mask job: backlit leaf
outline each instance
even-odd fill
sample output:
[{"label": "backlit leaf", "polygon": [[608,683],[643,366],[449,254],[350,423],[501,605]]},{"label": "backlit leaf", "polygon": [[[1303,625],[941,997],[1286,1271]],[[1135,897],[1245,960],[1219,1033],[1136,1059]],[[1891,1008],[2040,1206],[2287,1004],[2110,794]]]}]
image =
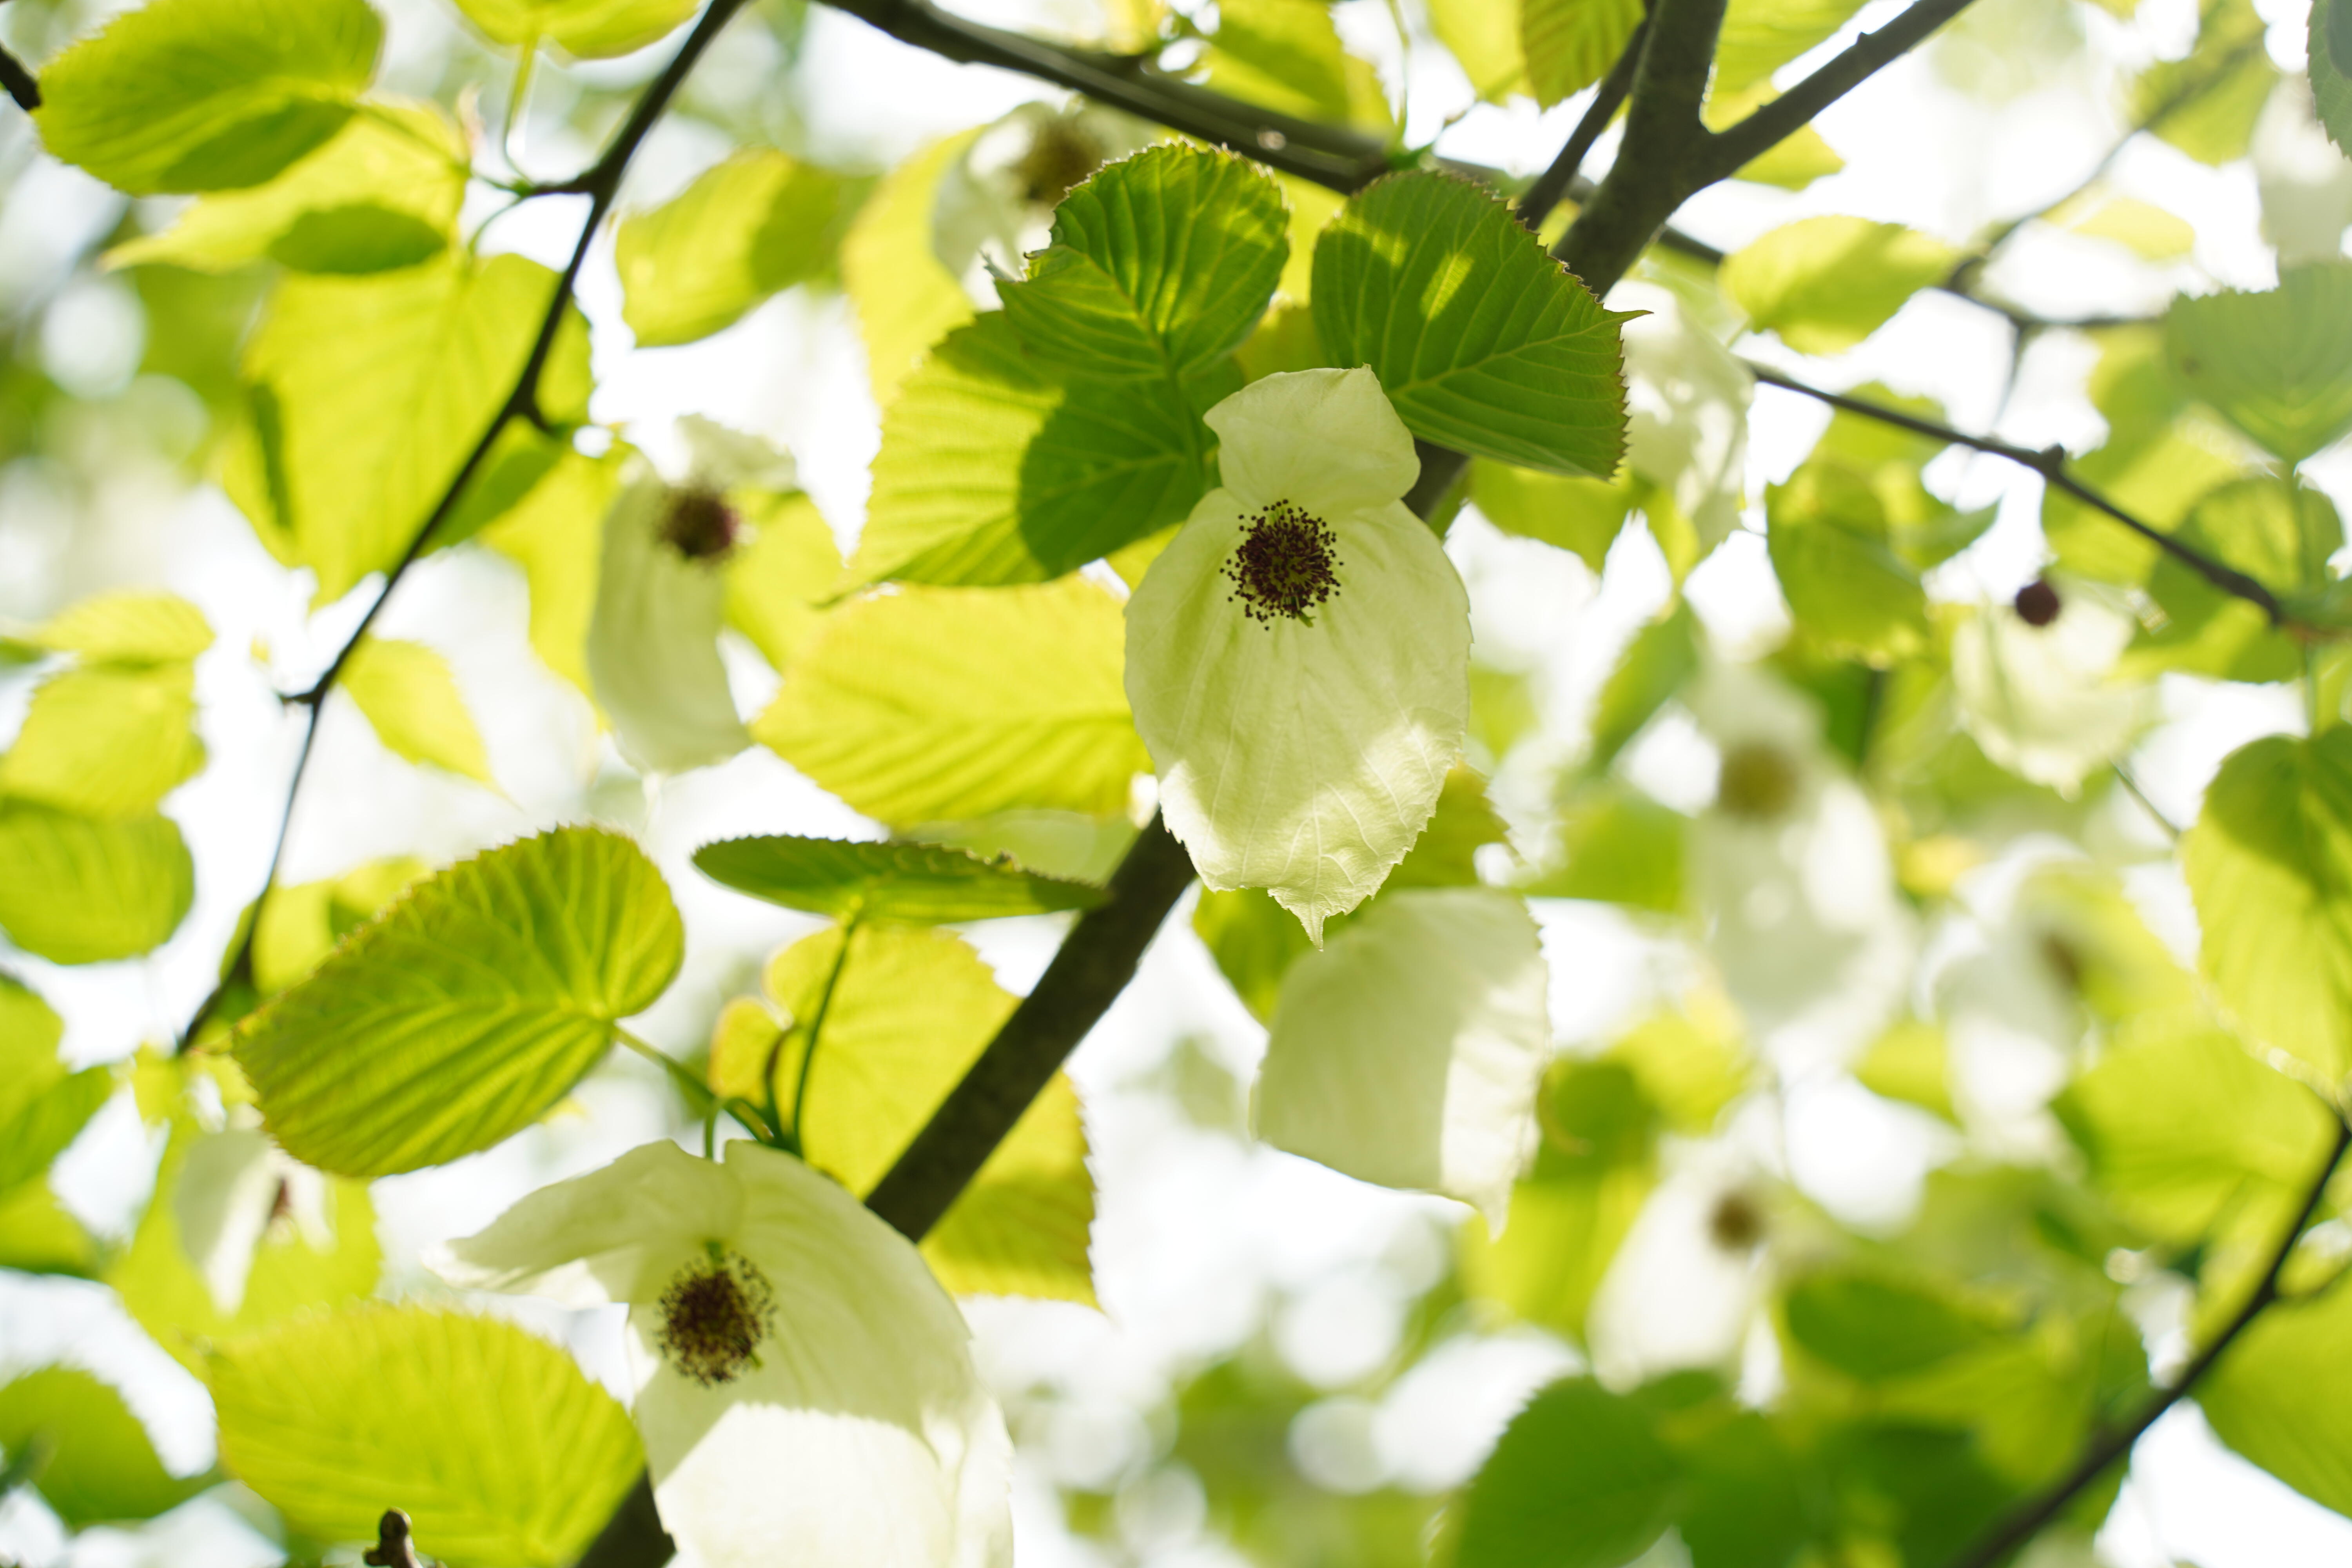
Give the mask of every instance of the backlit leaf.
[{"label": "backlit leaf", "polygon": [[0,803],[0,929],[17,947],[59,963],[84,963],[136,956],[159,945],[175,931],[193,901],[194,868],[176,824],[153,815],[110,822],[97,821],[25,803]]},{"label": "backlit leaf", "polygon": [[2199,397],[2284,463],[2296,464],[2352,431],[2352,261],[2289,268],[2275,289],[2258,292],[2228,291],[2176,301],[2166,316],[2166,348],[2172,365]]},{"label": "backlit leaf", "polygon": [[1048,878],[980,858],[963,850],[926,844],[860,842],[778,836],[729,840],[703,846],[693,857],[698,868],[725,886],[778,904],[842,920],[865,919],[930,924],[1086,908],[1100,901],[1099,888]]},{"label": "backlit leaf", "polygon": [[0,795],[93,817],[118,821],[146,816],[166,795],[202,770],[205,752],[192,727],[195,710],[193,666],[184,661],[141,667],[99,665],[71,669],[52,678],[38,688],[16,742],[0,759]]},{"label": "backlit leaf", "polygon": [[175,1478],[163,1468],[144,1426],[114,1387],[79,1367],[49,1366],[23,1373],[0,1388],[0,1446],[13,1464],[31,1447],[44,1452],[33,1464],[29,1479],[68,1529],[149,1519],[173,1508],[210,1484],[212,1477]]},{"label": "backlit leaf", "polygon": [[388,750],[410,762],[433,764],[457,775],[495,786],[483,742],[446,660],[435,650],[419,643],[371,637],[362,641],[345,667],[340,682]]},{"label": "backlit leaf", "polygon": [[774,150],[745,149],[700,176],[680,195],[660,207],[623,219],[615,241],[615,261],[624,285],[624,317],[641,348],[691,342],[733,323],[767,297],[816,274],[830,258],[842,189],[834,175]]},{"label": "backlit leaf", "polygon": [[1775,330],[1790,347],[1806,353],[1831,354],[1851,349],[1885,323],[1913,294],[1948,277],[1960,255],[1946,243],[1897,225],[1841,216],[1803,218],[1769,232],[1727,259],[1720,275],[1724,289],[1747,312],[1756,331]]},{"label": "backlit leaf", "polygon": [[1644,14],[1640,0],[1520,0],[1520,28],[1527,77],[1539,103],[1549,108],[1602,79],[1622,52]]},{"label": "backlit leaf", "polygon": [[1608,1392],[1587,1377],[1559,1382],[1540,1393],[1513,1418],[1463,1499],[1457,1560],[1464,1568],[1615,1568],[1638,1557],[1672,1522],[1683,1467],[1656,1434],[1651,1415],[1633,1401]]},{"label": "backlit leaf", "polygon": [[616,1021],[646,1009],[666,990],[682,958],[682,929],[660,875],[632,842],[606,831],[565,827],[505,846],[445,869],[410,889],[312,972],[239,1026],[235,1055],[254,1085],[268,1130],[293,1156],[339,1174],[375,1176],[440,1163],[495,1144],[534,1121],[607,1051]]},{"label": "backlit leaf", "polygon": [[600,58],[626,54],[653,44],[689,18],[697,8],[694,0],[458,0],[460,9],[496,42],[530,47],[544,37],[577,58]]}]

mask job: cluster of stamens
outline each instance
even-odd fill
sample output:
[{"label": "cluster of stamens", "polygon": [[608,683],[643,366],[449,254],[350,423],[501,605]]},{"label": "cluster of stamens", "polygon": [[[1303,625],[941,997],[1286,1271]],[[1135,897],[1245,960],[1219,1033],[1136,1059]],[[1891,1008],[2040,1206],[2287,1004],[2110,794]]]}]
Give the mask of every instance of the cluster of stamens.
[{"label": "cluster of stamens", "polygon": [[670,490],[656,531],[659,538],[688,561],[710,560],[726,554],[738,542],[740,520],[719,494],[708,489],[689,488]]},{"label": "cluster of stamens", "polygon": [[769,1332],[774,1312],[773,1292],[765,1276],[744,1257],[714,1242],[708,1245],[706,1258],[686,1266],[674,1279],[658,1300],[661,1325],[655,1342],[663,1355],[684,1375],[708,1387],[731,1382],[746,1369],[761,1365],[757,1350]]},{"label": "cluster of stamens", "polygon": [[1717,797],[1717,806],[1731,816],[1759,822],[1779,818],[1793,804],[1801,784],[1795,762],[1781,748],[1765,742],[1747,742],[1730,748],[1722,758]]},{"label": "cluster of stamens", "polygon": [[1246,533],[1223,571],[1234,585],[1229,598],[1243,605],[1245,615],[1267,626],[1278,616],[1312,626],[1313,612],[1330,598],[1339,585],[1336,572],[1340,563],[1335,552],[1336,537],[1326,524],[1287,500],[1278,500],[1244,520]]}]

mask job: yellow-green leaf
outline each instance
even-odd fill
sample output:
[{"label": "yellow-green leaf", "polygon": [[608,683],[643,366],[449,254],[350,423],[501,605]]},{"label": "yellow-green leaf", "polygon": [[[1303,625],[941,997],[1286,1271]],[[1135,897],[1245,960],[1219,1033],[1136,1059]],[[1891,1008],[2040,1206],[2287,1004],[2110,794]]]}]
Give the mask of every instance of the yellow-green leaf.
[{"label": "yellow-green leaf", "polygon": [[772,149],[744,149],[706,173],[669,204],[623,219],[615,240],[615,261],[624,287],[624,317],[641,348],[691,342],[731,324],[769,296],[817,274],[830,258],[835,239],[835,220],[842,197],[840,183],[832,174]]},{"label": "yellow-green leaf", "polygon": [[1007,589],[909,589],[854,603],[834,613],[809,644],[776,701],[752,726],[753,736],[864,814],[899,826],[966,820],[1016,807],[1045,807],[1103,816],[1126,808],[1133,776],[1151,766],[1131,721],[1123,689],[1124,625],[1118,603],[1092,582],[1072,578],[1038,586]]},{"label": "yellow-green leaf", "polygon": [[410,762],[433,764],[454,773],[495,787],[483,742],[446,660],[434,649],[414,642],[369,637],[362,642],[346,665],[340,682],[388,750]]},{"label": "yellow-green leaf", "polygon": [[163,1468],[145,1428],[114,1387],[79,1367],[49,1366],[24,1373],[0,1388],[0,1444],[12,1466],[29,1460],[27,1478],[68,1529],[79,1531],[96,1524],[143,1521],[171,1510],[212,1482],[211,1477],[175,1478]]},{"label": "yellow-green leaf", "polygon": [[1897,225],[1832,215],[1804,219],[1773,229],[1729,258],[1720,271],[1723,287],[1759,331],[1775,330],[1790,347],[1806,353],[1836,353],[1855,346],[1891,318],[1914,293],[1945,279],[1959,258],[1959,252],[1940,241]]},{"label": "yellow-green leaf", "polygon": [[207,1362],[206,1375],[218,1414],[224,1466],[281,1511],[295,1529],[323,1542],[373,1541],[389,1498],[410,1515],[418,1548],[451,1568],[552,1568],[572,1562],[598,1533],[643,1468],[642,1448],[624,1406],[586,1377],[567,1352],[512,1323],[418,1306],[369,1304],[299,1319],[226,1343]]},{"label": "yellow-green leaf", "polygon": [[973,316],[974,307],[961,283],[935,256],[932,229],[934,200],[943,173],[969,150],[979,130],[937,141],[898,165],[878,185],[845,234],[840,258],[845,287],[856,309],[876,403],[887,409],[901,384],[928,349]]},{"label": "yellow-green leaf", "polygon": [[1608,73],[1644,16],[1641,0],[1520,0],[1520,32],[1527,78],[1539,104],[1549,108],[1596,83]]},{"label": "yellow-green leaf", "polygon": [[2227,291],[2176,301],[2165,318],[2166,350],[2172,365],[2197,396],[2284,463],[2295,465],[2352,431],[2352,260],[2289,268],[2275,289],[2255,292]]},{"label": "yellow-green leaf", "polygon": [[148,815],[166,795],[202,770],[205,750],[191,728],[195,711],[193,667],[184,661],[142,667],[94,666],[67,670],[39,687],[14,745],[0,758],[0,795],[42,804],[95,818],[122,820]]},{"label": "yellow-green leaf", "polygon": [[735,495],[740,519],[752,532],[727,559],[724,612],[728,624],[744,635],[778,671],[786,670],[823,616],[824,607],[836,594],[844,563],[832,529],[809,496],[796,492]]},{"label": "yellow-green leaf", "polygon": [[657,41],[695,14],[696,0],[458,0],[459,8],[495,42],[530,47],[542,38],[552,42],[577,58],[602,58],[630,53]]},{"label": "yellow-green leaf", "polygon": [[157,947],[175,931],[194,900],[194,865],[176,824],[155,814],[118,821],[98,821],[26,803],[0,802],[0,929],[18,948],[59,963],[74,964],[131,957]]}]

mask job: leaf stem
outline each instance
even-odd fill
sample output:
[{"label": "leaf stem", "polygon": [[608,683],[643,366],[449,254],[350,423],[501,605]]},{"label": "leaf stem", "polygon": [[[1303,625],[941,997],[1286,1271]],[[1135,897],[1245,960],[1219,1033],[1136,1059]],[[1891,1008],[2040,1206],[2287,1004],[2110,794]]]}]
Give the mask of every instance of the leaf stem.
[{"label": "leaf stem", "polygon": [[805,1110],[814,1062],[839,981],[846,965],[862,914],[855,912],[843,923],[840,947],[831,965],[817,1004],[807,1027],[805,1041],[797,1068],[787,1147],[797,1155],[804,1152],[803,1130]]},{"label": "leaf stem", "polygon": [[2332,1104],[2337,1123],[2332,1147],[2307,1188],[2299,1209],[2284,1231],[2253,1291],[2220,1332],[2180,1374],[2129,1421],[2095,1437],[2079,1462],[2066,1476],[2010,1513],[1948,1564],[1949,1568],[1990,1568],[2039,1532],[2115,1463],[2127,1456],[2138,1438],[2198,1384],[2252,1322],[2268,1308],[2281,1300],[2280,1279],[2286,1264],[2352,1142],[2352,1126]]}]

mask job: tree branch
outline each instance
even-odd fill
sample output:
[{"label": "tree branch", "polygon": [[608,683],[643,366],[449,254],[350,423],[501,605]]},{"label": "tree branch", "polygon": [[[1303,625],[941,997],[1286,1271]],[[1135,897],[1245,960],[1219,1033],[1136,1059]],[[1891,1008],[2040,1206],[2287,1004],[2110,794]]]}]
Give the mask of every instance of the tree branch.
[{"label": "tree branch", "polygon": [[1538,231],[1555,205],[1579,179],[1582,163],[1628,94],[1644,49],[1652,17],[1646,9],[1614,64],[1600,84],[1594,99],[1553,162],[1520,198],[1517,210],[1520,222],[1532,232]]},{"label": "tree branch", "polygon": [[41,107],[42,100],[35,74],[9,51],[0,47],[0,87],[27,114]]},{"label": "tree branch", "polygon": [[1993,438],[1973,435],[1908,413],[1801,383],[1764,364],[1743,362],[1758,381],[1871,419],[2003,458],[2039,473],[2047,484],[2117,521],[2201,576],[2215,588],[2260,607],[2274,626],[2285,625],[2287,618],[2279,597],[2263,584],[2129,513],[2069,472],[2063,449],[2055,446],[2038,451]]},{"label": "tree branch", "polygon": [[179,1039],[177,1050],[185,1053],[237,980],[247,974],[262,914],[283,858],[295,805],[310,763],[322,703],[405,574],[425,553],[436,531],[451,513],[510,420],[537,416],[537,387],[561,329],[595,233],[609,210],[629,163],[705,50],[747,0],[713,0],[663,72],[642,92],[626,121],[593,166],[564,188],[592,196],[590,208],[565,268],[560,276],[529,355],[509,393],[391,570],[382,590],[314,683],[286,700],[308,710],[306,731],[286,789],[286,805],[266,879],[248,910],[235,948],[224,963],[222,979],[199,1005]]},{"label": "tree branch", "polygon": [[2280,1276],[2352,1142],[2352,1124],[2339,1115],[2333,1147],[2307,1189],[2297,1214],[2284,1233],[2254,1291],[2215,1338],[2172,1383],[2128,1422],[2096,1437],[2079,1463],[2064,1478],[2012,1511],[1952,1562],[1948,1568],[1990,1568],[2032,1538],[2114,1464],[2126,1457],[2140,1436],[2196,1386],[2253,1321],[2280,1298]]},{"label": "tree branch", "polygon": [[1861,35],[1854,43],[1789,90],[1756,110],[1745,120],[1710,137],[1709,181],[1725,178],[1810,123],[1817,115],[1905,53],[1965,8],[1971,0],[1916,0],[1908,9],[1878,31]]}]

